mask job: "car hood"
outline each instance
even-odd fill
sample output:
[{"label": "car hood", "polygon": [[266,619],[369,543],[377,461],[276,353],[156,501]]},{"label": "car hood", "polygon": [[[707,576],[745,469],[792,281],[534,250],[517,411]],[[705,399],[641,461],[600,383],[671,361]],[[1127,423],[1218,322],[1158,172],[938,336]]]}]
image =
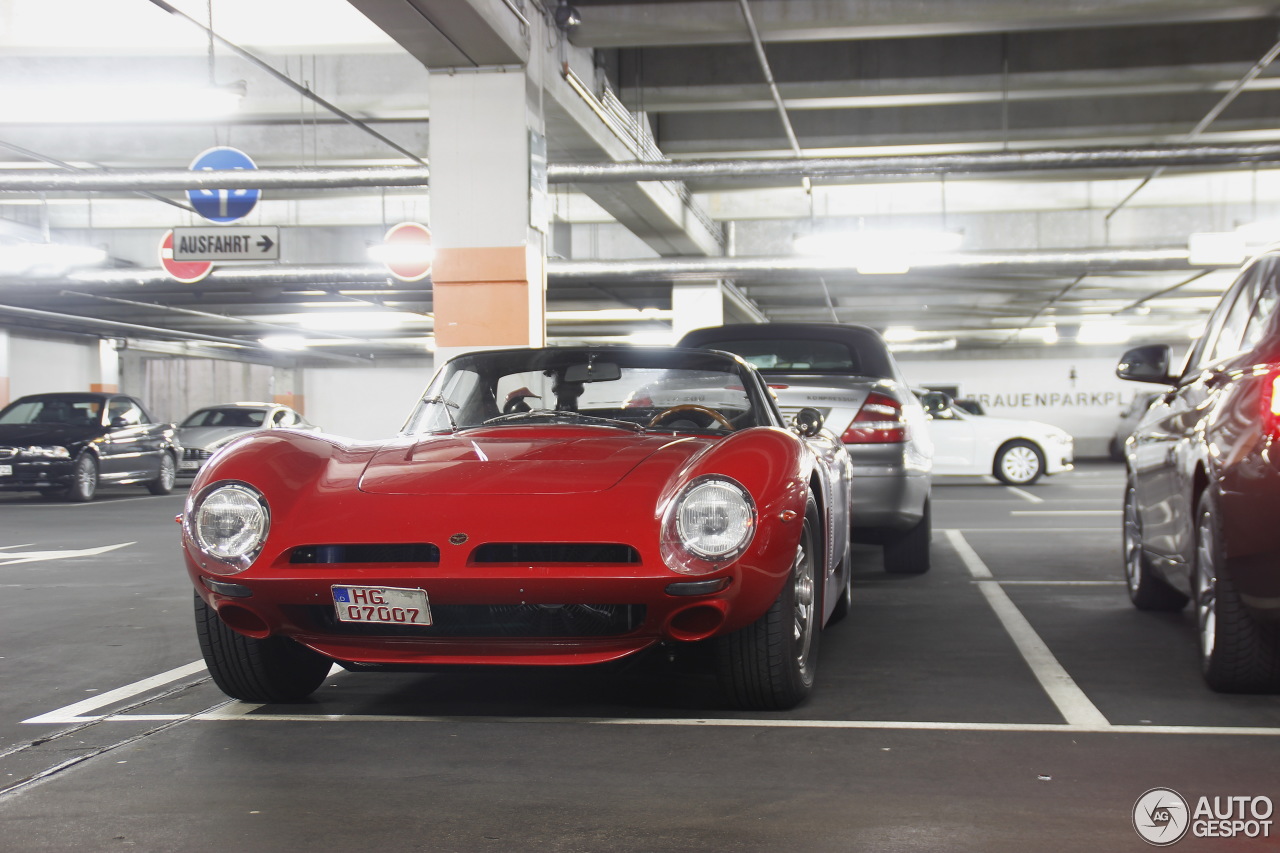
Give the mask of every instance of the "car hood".
[{"label": "car hood", "polygon": [[560,427],[556,428],[510,427],[469,431],[455,435],[426,437],[384,447],[373,455],[361,476],[359,488],[368,493],[426,495],[453,494],[563,494],[601,492],[617,484],[640,464],[665,450],[672,467],[705,447],[715,439],[680,437],[664,434],[641,435],[608,428]]},{"label": "car hood", "polygon": [[101,433],[100,428],[94,427],[36,423],[37,424],[20,424],[0,425],[0,445],[15,446],[29,446],[33,445],[64,446],[88,440]]},{"label": "car hood", "polygon": [[213,443],[224,440],[256,430],[258,428],[234,427],[189,427],[178,429],[178,441],[183,447],[200,448],[206,448]]}]

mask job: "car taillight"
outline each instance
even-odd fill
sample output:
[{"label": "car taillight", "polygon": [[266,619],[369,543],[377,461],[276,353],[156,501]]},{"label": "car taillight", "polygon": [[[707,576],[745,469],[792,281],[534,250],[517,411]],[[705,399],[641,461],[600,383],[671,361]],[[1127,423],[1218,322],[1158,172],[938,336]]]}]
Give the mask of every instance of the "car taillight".
[{"label": "car taillight", "polygon": [[1280,438],[1280,371],[1273,370],[1263,380],[1261,400],[1261,416],[1263,432],[1266,436]]},{"label": "car taillight", "polygon": [[890,396],[874,392],[868,395],[856,416],[842,435],[842,442],[848,444],[891,443],[904,441],[906,437],[906,425],[901,403]]}]

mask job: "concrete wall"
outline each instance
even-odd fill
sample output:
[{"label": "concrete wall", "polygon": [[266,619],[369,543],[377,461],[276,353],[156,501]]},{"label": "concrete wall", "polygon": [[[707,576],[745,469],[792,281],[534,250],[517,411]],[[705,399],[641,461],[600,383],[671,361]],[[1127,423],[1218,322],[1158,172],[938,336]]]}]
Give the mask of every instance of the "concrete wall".
[{"label": "concrete wall", "polygon": [[429,358],[424,360],[370,368],[313,368],[303,371],[303,391],[307,418],[331,434],[366,440],[384,438],[395,434],[402,427],[433,374],[433,363]]},{"label": "concrete wall", "polygon": [[9,337],[10,398],[15,399],[32,393],[71,391],[90,391],[95,379],[98,350],[98,341],[62,340],[27,336],[14,332]]}]

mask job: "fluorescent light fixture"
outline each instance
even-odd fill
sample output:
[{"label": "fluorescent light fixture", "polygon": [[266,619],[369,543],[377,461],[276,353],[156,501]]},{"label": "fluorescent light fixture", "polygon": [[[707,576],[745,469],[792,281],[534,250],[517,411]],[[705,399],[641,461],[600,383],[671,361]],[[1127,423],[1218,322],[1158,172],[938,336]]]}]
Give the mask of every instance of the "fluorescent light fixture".
[{"label": "fluorescent light fixture", "polygon": [[1242,236],[1248,245],[1259,247],[1280,241],[1280,220],[1273,219],[1253,222],[1237,226],[1236,232]]},{"label": "fluorescent light fixture", "polygon": [[104,250],[87,246],[46,243],[17,243],[0,247],[0,275],[60,275],[77,268],[103,265],[109,256]]},{"label": "fluorescent light fixture", "polygon": [[1121,323],[1087,322],[1081,325],[1077,339],[1080,344],[1121,344],[1126,343],[1131,339],[1133,330],[1128,325]]},{"label": "fluorescent light fixture", "polygon": [[675,335],[673,330],[663,330],[661,331],[654,331],[638,332],[627,335],[622,338],[626,343],[645,346],[669,346],[674,343]]},{"label": "fluorescent light fixture", "polygon": [[6,123],[87,123],[149,121],[175,121],[224,117],[236,111],[246,92],[243,82],[227,88],[169,83],[102,83],[30,86],[6,86],[0,90],[0,112]]},{"label": "fluorescent light fixture", "polygon": [[1238,230],[1231,232],[1203,232],[1191,234],[1188,241],[1188,262],[1194,265],[1239,265],[1247,258],[1247,250],[1245,238]]},{"label": "fluorescent light fixture", "polygon": [[818,232],[798,237],[793,241],[797,253],[844,259],[861,274],[901,274],[910,270],[911,264],[924,258],[956,251],[964,238],[959,233],[918,229],[870,230],[847,232],[834,231]]},{"label": "fluorescent light fixture", "polygon": [[652,320],[672,320],[674,311],[655,308],[627,309],[574,310],[552,311],[546,312],[546,319],[550,322],[588,321],[593,322],[618,322]]},{"label": "fluorescent light fixture", "polygon": [[918,352],[949,351],[957,348],[957,339],[953,338],[945,339],[928,341],[922,340],[911,342],[889,343],[889,349],[893,352]]},{"label": "fluorescent light fixture", "polygon": [[419,318],[401,312],[381,311],[348,311],[344,312],[297,314],[297,321],[303,328],[320,331],[364,331],[387,330],[399,328]]},{"label": "fluorescent light fixture", "polygon": [[367,256],[372,260],[391,266],[429,264],[434,260],[434,249],[431,245],[424,243],[398,242],[370,245],[367,250]]},{"label": "fluorescent light fixture", "polygon": [[1051,325],[1044,328],[1041,332],[1043,343],[1050,345],[1058,343],[1059,337],[1056,326]]},{"label": "fluorescent light fixture", "polygon": [[307,345],[307,337],[299,335],[274,335],[264,337],[259,339],[259,343],[270,349],[284,351],[296,351],[304,349]]},{"label": "fluorescent light fixture", "polygon": [[882,336],[886,342],[895,343],[904,343],[918,340],[922,337],[914,328],[907,326],[891,326],[886,328]]}]

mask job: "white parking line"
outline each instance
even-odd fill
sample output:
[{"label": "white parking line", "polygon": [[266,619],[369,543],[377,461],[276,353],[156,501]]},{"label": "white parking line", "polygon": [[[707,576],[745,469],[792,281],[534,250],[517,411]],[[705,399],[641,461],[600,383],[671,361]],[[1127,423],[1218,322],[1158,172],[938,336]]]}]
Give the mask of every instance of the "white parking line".
[{"label": "white parking line", "polygon": [[1122,510],[1118,509],[1111,510],[1014,510],[1009,513],[1014,516],[1105,516],[1118,517],[1122,515]]},{"label": "white parking line", "polygon": [[1034,504],[1044,503],[1044,499],[1019,488],[1010,486],[1011,487],[1007,487],[1007,491],[1016,495]]},{"label": "white parking line", "polygon": [[[1039,682],[1069,726],[1096,729],[1109,726],[1108,721],[1074,682],[1001,587],[995,583],[980,583],[978,586]],[[991,572],[969,545],[960,530],[949,529],[944,532],[973,577],[979,580],[995,580]]]},{"label": "white parking line", "polygon": [[88,712],[128,699],[182,678],[205,671],[205,665],[202,659],[168,671],[98,695],[30,719],[23,720],[22,723],[41,724],[54,723],[61,724],[87,722],[103,719],[107,715],[83,716]]}]

